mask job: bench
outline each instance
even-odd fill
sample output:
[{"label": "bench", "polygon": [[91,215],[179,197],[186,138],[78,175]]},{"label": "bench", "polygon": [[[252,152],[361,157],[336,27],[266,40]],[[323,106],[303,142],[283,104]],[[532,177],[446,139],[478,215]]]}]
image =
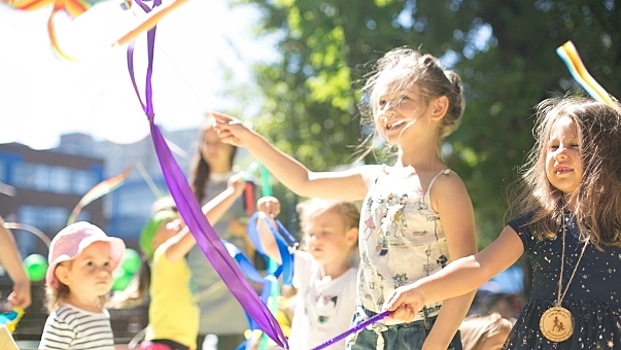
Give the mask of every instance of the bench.
[{"label": "bench", "polygon": [[[25,310],[25,314],[19,322],[13,336],[22,350],[35,349],[38,345],[48,314],[47,310],[44,305],[45,301],[45,294],[43,282],[32,282],[32,305]],[[115,344],[128,344],[136,335],[140,331],[147,326],[148,320],[148,305],[144,305],[126,309],[109,309],[112,330],[115,338]],[[5,276],[0,276],[0,294],[4,300],[11,291],[12,285],[11,281]],[[126,348],[119,345],[118,349]]]}]

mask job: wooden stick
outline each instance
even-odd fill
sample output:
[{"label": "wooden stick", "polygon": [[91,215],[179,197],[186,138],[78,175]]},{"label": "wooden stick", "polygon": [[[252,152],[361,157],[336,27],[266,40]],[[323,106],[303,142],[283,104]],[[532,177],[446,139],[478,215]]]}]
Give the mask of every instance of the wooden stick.
[{"label": "wooden stick", "polygon": [[146,20],[141,23],[135,28],[129,32],[112,44],[113,48],[119,46],[126,44],[144,32],[149,30],[153,28],[159,21],[163,17],[188,1],[189,0],[176,0],[170,4],[166,6],[158,6]]}]

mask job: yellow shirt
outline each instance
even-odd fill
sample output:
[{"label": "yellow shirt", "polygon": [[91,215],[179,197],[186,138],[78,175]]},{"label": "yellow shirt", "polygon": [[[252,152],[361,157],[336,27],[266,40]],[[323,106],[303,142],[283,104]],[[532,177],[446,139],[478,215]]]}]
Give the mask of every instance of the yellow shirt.
[{"label": "yellow shirt", "polygon": [[165,339],[174,341],[196,350],[196,341],[198,333],[200,312],[194,296],[191,284],[191,274],[185,259],[182,258],[175,262],[168,260],[165,253],[167,244],[165,242],[155,251],[152,266],[150,290],[149,322],[145,340]]}]

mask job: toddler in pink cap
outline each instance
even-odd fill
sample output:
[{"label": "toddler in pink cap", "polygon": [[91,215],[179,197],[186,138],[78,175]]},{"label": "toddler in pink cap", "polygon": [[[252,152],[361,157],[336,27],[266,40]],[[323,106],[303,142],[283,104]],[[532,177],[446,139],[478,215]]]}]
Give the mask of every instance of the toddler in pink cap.
[{"label": "toddler in pink cap", "polygon": [[108,294],[112,286],[112,273],[121,260],[125,250],[125,244],[121,239],[109,237],[98,227],[87,222],[77,222],[66,227],[57,234],[51,242],[48,259],[49,265],[46,276],[47,306],[50,312],[43,331],[39,349],[67,349],[114,350],[114,340],[108,314],[104,307]]}]

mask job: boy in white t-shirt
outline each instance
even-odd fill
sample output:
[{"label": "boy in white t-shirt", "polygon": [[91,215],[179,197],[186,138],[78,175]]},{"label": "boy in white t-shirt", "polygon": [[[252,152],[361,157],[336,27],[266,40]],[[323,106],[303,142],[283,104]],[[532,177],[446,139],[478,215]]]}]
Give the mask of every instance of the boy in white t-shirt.
[{"label": "boy in white t-shirt", "polygon": [[[348,329],[355,309],[356,295],[358,226],[360,214],[356,205],[351,202],[317,199],[312,199],[298,205],[297,209],[300,216],[301,227],[304,239],[304,250],[295,251],[293,285],[297,290],[294,313],[289,339],[290,350],[309,350],[340,334]],[[272,234],[264,220],[258,220],[257,225],[263,249],[271,258],[280,261],[280,255]],[[280,211],[280,204],[275,197],[264,197],[258,200],[257,208],[273,219]],[[331,345],[327,349],[344,349],[345,345],[344,340]]]}]

